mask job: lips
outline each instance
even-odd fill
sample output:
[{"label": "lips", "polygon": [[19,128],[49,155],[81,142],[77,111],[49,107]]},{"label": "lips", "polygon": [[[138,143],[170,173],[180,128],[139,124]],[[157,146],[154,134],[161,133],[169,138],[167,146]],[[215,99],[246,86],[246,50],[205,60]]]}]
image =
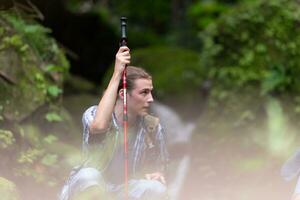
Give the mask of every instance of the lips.
[{"label": "lips", "polygon": [[148,112],[149,108],[150,107],[143,107],[143,109],[142,110],[146,112]]}]

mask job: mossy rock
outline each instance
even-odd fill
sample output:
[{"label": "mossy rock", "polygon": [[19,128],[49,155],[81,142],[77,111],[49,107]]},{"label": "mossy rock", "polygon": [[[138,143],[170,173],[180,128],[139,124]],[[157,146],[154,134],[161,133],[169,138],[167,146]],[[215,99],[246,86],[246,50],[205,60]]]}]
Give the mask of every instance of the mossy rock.
[{"label": "mossy rock", "polygon": [[44,104],[53,102],[59,97],[62,92],[62,84],[64,76],[67,75],[69,65],[62,51],[58,47],[55,40],[48,35],[50,31],[20,12],[12,11],[0,11],[0,90],[1,94],[0,99],[0,117],[10,121],[21,121],[35,111],[39,107]]},{"label": "mossy rock", "polygon": [[2,177],[0,177],[0,191],[1,199],[10,200],[18,200],[20,199],[19,196],[16,186],[13,182],[6,179]]}]

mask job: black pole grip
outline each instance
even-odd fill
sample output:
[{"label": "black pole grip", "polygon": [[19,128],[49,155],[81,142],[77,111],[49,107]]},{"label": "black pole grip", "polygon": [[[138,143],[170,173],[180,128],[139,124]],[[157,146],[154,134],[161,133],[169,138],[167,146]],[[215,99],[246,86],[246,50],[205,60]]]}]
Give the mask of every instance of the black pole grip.
[{"label": "black pole grip", "polygon": [[121,24],[121,37],[120,44],[118,45],[123,46],[127,46],[127,19],[126,17],[122,17],[120,18]]}]

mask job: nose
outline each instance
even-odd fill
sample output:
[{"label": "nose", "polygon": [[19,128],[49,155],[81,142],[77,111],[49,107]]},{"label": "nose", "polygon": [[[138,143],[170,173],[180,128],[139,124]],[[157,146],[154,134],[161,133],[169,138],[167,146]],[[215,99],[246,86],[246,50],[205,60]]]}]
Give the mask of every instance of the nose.
[{"label": "nose", "polygon": [[154,100],[152,94],[153,93],[149,93],[149,96],[147,101],[148,103],[152,103]]}]

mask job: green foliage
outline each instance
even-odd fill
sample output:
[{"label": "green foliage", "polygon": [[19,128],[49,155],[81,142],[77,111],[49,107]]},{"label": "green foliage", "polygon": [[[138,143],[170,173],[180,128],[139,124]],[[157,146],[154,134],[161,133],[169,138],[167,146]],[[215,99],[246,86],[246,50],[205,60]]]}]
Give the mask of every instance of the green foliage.
[{"label": "green foliage", "polygon": [[300,51],[295,47],[300,46],[299,27],[294,25],[299,23],[300,6],[298,2],[286,0],[277,0],[269,1],[262,0],[254,2],[244,3],[221,16],[218,20],[210,25],[201,35],[204,42],[204,48],[201,54],[201,60],[203,65],[208,69],[207,74],[207,78],[213,82],[213,87],[211,93],[210,105],[221,107],[224,115],[234,112],[238,116],[247,109],[251,109],[255,115],[261,112],[261,107],[267,96],[274,95],[279,98],[283,96],[289,96],[292,101],[297,105],[296,99],[300,90],[300,83],[299,79],[300,71]]},{"label": "green foliage", "polygon": [[[66,70],[60,66],[51,64],[50,64],[45,67],[45,68],[47,72],[63,72]],[[64,64],[63,66],[65,66]]]},{"label": "green foliage", "polygon": [[58,47],[56,43],[53,38],[49,37],[48,35],[51,31],[50,29],[46,28],[27,18],[27,21],[25,21],[26,17],[24,14],[23,16],[21,12],[14,14],[11,12],[2,12],[2,16],[9,22],[20,35],[25,41],[25,43],[30,44],[31,46],[43,61],[55,60],[55,62],[61,63],[65,64],[60,66],[60,70],[66,72],[69,66],[62,57],[57,55],[63,54]]},{"label": "green foliage", "polygon": [[6,130],[0,129],[0,147],[1,149],[5,149],[9,147],[15,143],[15,139],[12,132],[8,130]]},{"label": "green foliage", "polygon": [[52,122],[59,122],[63,121],[61,116],[55,112],[49,112],[51,113],[47,113],[45,117],[47,120],[47,121]]},{"label": "green foliage", "polygon": [[42,158],[41,163],[44,164],[46,166],[52,166],[56,164],[57,162],[57,158],[59,157],[55,154],[47,154]]},{"label": "green foliage", "polygon": [[[58,47],[56,42],[53,38],[49,37],[49,33],[51,33],[50,29],[44,27],[31,19],[19,10],[18,12],[6,11],[1,11],[1,17],[7,21],[14,29],[16,31],[15,35],[5,37],[3,41],[17,47],[20,47],[24,52],[28,48],[28,44],[30,44],[30,48],[34,50],[34,51],[41,61],[47,63],[47,67],[52,65],[55,66],[55,71],[63,72],[66,73],[69,68],[68,62],[63,54],[63,51]],[[49,72],[53,71],[46,68],[44,70],[48,69],[48,73]],[[6,32],[4,28],[2,32]],[[41,64],[40,67],[44,67]]]},{"label": "green foliage", "polygon": [[[157,47],[151,47],[134,51],[132,55],[133,58],[132,63],[133,65],[140,66],[146,69],[153,76],[154,80],[155,89],[159,97],[164,98],[171,94],[175,96],[179,96],[184,94],[191,93],[195,92],[200,86],[202,82],[202,72],[203,68],[199,65],[197,53],[192,51],[173,47],[167,47],[159,46]],[[187,88],[186,86],[190,86]]]},{"label": "green foliage", "polygon": [[17,160],[20,164],[27,163],[31,164],[44,154],[44,151],[39,149],[28,149],[27,151],[21,152],[21,153],[18,159]]},{"label": "green foliage", "polygon": [[8,200],[18,200],[20,199],[15,183],[6,179],[2,177],[0,177],[0,191],[1,199]]},{"label": "green foliage", "polygon": [[5,29],[2,27],[0,27],[0,36],[1,36],[5,33]]},{"label": "green foliage", "polygon": [[207,27],[209,24],[214,23],[217,18],[223,13],[225,13],[228,9],[229,11],[229,5],[225,3],[214,1],[197,1],[195,2],[189,6],[189,8],[187,12],[188,18],[193,21],[192,23],[199,29],[203,29]]},{"label": "green foliage", "polygon": [[16,48],[20,48],[24,49],[23,44],[24,46],[24,44],[21,37],[18,35],[14,35],[9,37],[8,36],[3,38],[3,42],[4,46],[3,44],[2,48],[6,48],[5,47],[10,45],[16,47]]},{"label": "green foliage", "polygon": [[46,136],[43,140],[44,143],[52,145],[50,144],[52,144],[58,141],[58,138],[53,135],[50,135]]},{"label": "green foliage", "polygon": [[[72,149],[67,145],[61,145],[60,141],[57,136],[64,127],[64,133],[67,136],[71,131],[71,123],[61,106],[59,100],[63,92],[62,85],[65,76],[67,75],[69,64],[62,50],[58,46],[55,40],[49,36],[50,30],[42,26],[21,11],[0,11],[0,90],[1,94],[0,99],[0,158],[2,161],[0,167],[2,172],[15,179],[19,179],[26,180],[28,184],[34,184],[38,183],[49,186],[55,186],[65,177],[59,176],[65,172],[62,166],[69,166],[69,159],[64,159],[66,156],[65,149]],[[2,196],[2,191],[0,187],[0,193]],[[54,121],[56,126],[52,126]]]},{"label": "green foliage", "polygon": [[59,180],[59,177],[53,176],[53,173],[57,173],[57,171],[62,165],[61,163],[64,152],[60,152],[59,145],[59,141],[56,136],[51,134],[45,135],[41,134],[41,129],[33,125],[25,125],[20,128],[22,133],[22,137],[23,141],[26,141],[27,145],[22,147],[17,153],[16,163],[18,167],[14,167],[14,175],[17,176],[26,177],[34,180],[34,181],[52,186],[56,185]]},{"label": "green foliage", "polygon": [[47,91],[51,98],[52,97],[58,97],[61,93],[62,95],[62,88],[61,90],[58,86],[54,85],[50,85],[49,87],[48,85]]},{"label": "green foliage", "polygon": [[3,105],[0,105],[0,122],[4,120],[4,117],[2,115],[3,109]]},{"label": "green foliage", "polygon": [[11,120],[20,120],[24,118],[44,103],[54,104],[58,98],[63,93],[62,86],[63,79],[67,74],[69,65],[63,52],[57,45],[55,40],[49,36],[50,30],[40,25],[21,11],[0,11],[0,26],[1,30],[0,43],[0,72],[5,75],[6,79],[0,79],[1,83],[7,80],[17,86],[13,87],[7,83],[1,84],[1,89],[0,105],[3,106],[2,117]]}]

